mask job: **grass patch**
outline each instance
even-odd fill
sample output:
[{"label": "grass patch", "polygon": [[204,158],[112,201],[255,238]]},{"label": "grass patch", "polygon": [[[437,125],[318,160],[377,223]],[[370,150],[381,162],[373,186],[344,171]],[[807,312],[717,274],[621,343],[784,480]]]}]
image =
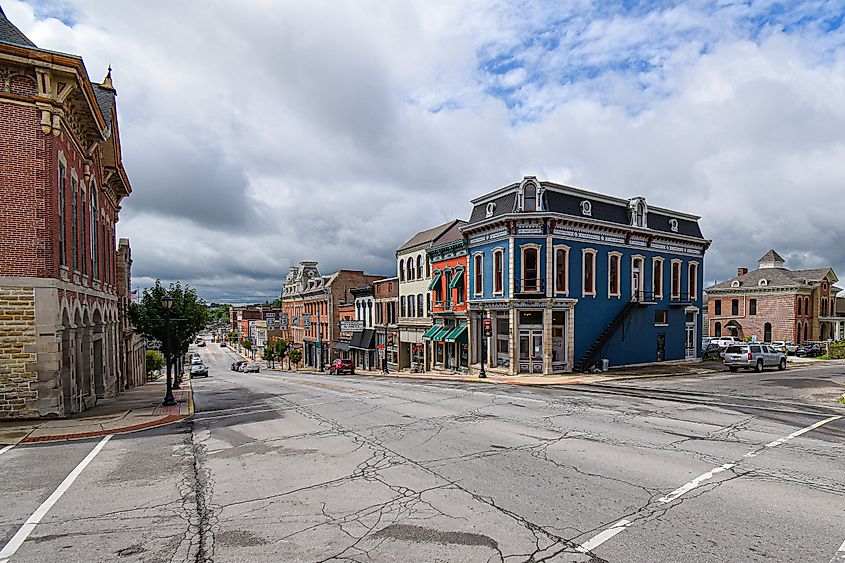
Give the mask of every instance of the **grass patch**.
[{"label": "grass patch", "polygon": [[837,401],[839,403],[845,405],[845,394],[841,395]]}]

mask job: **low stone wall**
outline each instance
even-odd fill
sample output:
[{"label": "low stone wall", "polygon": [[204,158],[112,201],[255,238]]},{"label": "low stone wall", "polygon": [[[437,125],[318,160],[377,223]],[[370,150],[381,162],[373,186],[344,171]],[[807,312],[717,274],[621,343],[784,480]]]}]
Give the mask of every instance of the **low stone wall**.
[{"label": "low stone wall", "polygon": [[35,405],[37,393],[33,385],[38,381],[35,369],[36,355],[30,351],[34,347],[36,332],[35,305],[35,292],[33,288],[0,288],[0,418],[29,417],[40,415]]}]

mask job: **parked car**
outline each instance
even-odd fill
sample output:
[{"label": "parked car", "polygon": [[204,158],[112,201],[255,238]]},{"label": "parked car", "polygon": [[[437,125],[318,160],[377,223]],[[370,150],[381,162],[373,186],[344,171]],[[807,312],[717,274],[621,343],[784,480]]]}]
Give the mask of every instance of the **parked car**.
[{"label": "parked car", "polygon": [[717,344],[713,343],[708,343],[703,349],[702,356],[702,360],[721,360],[724,355],[724,349]]},{"label": "parked car", "polygon": [[794,354],[798,347],[799,346],[790,341],[775,341],[771,343],[773,348],[788,355],[790,354]]},{"label": "parked car", "polygon": [[238,360],[234,362],[232,362],[230,369],[233,371],[239,371],[241,366],[244,364],[248,363],[247,361],[243,360]]},{"label": "parked car", "polygon": [[340,374],[342,373],[355,374],[353,361],[349,359],[336,359],[329,365],[328,370],[328,374]]},{"label": "parked car", "polygon": [[202,360],[200,356],[196,355],[191,357],[191,364],[194,365],[200,365],[202,364]]},{"label": "parked car", "polygon": [[724,363],[732,373],[741,368],[748,369],[754,369],[757,373],[762,372],[764,368],[771,367],[776,367],[781,371],[786,368],[786,355],[773,349],[772,347],[764,344],[744,344],[730,346],[725,350],[724,359]]},{"label": "parked car", "polygon": [[823,355],[824,351],[823,351],[821,346],[817,343],[805,343],[798,346],[796,350],[795,355],[801,357],[815,357]]},{"label": "parked car", "polygon": [[198,347],[204,347],[206,346],[206,342],[204,340],[200,340],[197,344]]},{"label": "parked car", "polygon": [[240,366],[239,371],[245,373],[260,373],[260,364],[256,363],[246,362]]},{"label": "parked car", "polygon": [[209,377],[208,367],[200,363],[199,364],[195,364],[191,366],[190,374],[192,378],[195,377]]},{"label": "parked car", "polygon": [[711,343],[714,343],[718,345],[722,348],[726,348],[734,344],[739,344],[743,342],[738,337],[732,336],[722,336],[711,340]]}]

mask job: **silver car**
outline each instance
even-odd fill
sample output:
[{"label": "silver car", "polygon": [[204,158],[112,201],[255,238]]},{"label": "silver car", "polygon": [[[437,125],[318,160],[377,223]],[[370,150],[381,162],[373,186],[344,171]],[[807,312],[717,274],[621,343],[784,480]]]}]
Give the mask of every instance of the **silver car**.
[{"label": "silver car", "polygon": [[761,344],[744,344],[740,345],[732,345],[727,348],[724,355],[724,363],[732,373],[741,368],[748,369],[754,369],[757,373],[762,372],[764,368],[771,367],[777,367],[780,371],[785,370],[786,366],[786,355],[777,351],[769,345]]}]

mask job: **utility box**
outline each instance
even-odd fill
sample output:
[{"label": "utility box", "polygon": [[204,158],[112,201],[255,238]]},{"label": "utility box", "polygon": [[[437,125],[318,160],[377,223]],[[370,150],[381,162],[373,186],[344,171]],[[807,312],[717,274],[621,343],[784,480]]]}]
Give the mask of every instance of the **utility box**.
[{"label": "utility box", "polygon": [[609,360],[607,359],[601,359],[601,371],[606,373],[609,369]]}]

